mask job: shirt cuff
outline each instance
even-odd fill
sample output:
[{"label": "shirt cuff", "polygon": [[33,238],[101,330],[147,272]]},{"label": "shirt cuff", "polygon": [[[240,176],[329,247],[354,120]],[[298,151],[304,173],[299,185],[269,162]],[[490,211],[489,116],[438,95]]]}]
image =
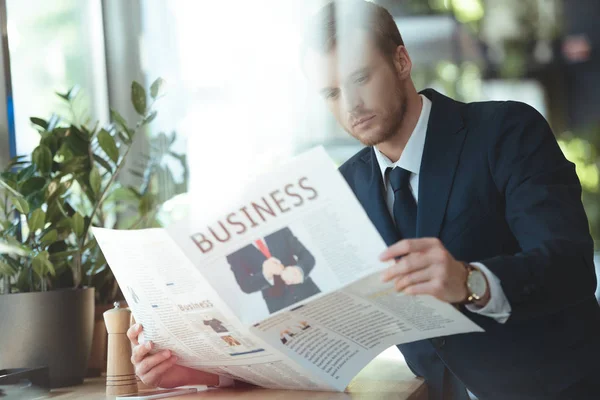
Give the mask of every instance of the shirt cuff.
[{"label": "shirt cuff", "polygon": [[215,387],[221,388],[230,387],[234,386],[235,382],[235,380],[229,377],[219,375],[219,384]]},{"label": "shirt cuff", "polygon": [[274,278],[268,279],[266,275],[263,272],[263,276],[268,283],[272,286],[274,285]]},{"label": "shirt cuff", "polygon": [[475,262],[470,264],[478,268],[485,276],[488,282],[490,293],[490,301],[483,307],[472,304],[465,305],[468,311],[491,318],[502,324],[506,322],[510,316],[512,309],[510,304],[502,288],[499,278],[483,264]]}]

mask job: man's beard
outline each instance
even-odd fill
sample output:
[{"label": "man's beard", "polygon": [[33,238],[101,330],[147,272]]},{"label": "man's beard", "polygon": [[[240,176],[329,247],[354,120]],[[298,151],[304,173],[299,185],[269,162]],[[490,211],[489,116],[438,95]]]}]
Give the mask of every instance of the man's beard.
[{"label": "man's beard", "polygon": [[384,127],[381,131],[373,135],[352,135],[361,142],[364,146],[375,146],[391,139],[397,132],[405,116],[407,109],[406,94],[400,91],[397,95],[400,97],[400,108],[398,112],[390,115],[393,119],[388,127]]}]

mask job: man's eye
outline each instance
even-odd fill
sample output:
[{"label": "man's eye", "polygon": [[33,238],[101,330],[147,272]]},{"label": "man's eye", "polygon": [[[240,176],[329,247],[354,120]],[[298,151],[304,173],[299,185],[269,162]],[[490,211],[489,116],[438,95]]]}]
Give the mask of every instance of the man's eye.
[{"label": "man's eye", "polygon": [[362,75],[358,77],[355,82],[358,83],[363,83],[367,81],[369,77],[368,75]]},{"label": "man's eye", "polygon": [[339,94],[339,90],[334,90],[327,92],[327,94],[325,96],[326,99],[336,99]]}]

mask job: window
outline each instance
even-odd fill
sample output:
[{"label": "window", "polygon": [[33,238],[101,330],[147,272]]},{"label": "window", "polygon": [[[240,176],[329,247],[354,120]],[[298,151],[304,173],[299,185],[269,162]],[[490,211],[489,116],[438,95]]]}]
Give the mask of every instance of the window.
[{"label": "window", "polygon": [[38,145],[39,135],[31,126],[29,118],[33,116],[47,119],[54,111],[69,112],[55,92],[65,93],[71,86],[79,84],[82,88],[79,116],[86,115],[93,120],[108,121],[108,108],[104,46],[101,6],[101,0],[27,0],[6,0],[7,24],[12,83],[17,154],[28,154]]}]

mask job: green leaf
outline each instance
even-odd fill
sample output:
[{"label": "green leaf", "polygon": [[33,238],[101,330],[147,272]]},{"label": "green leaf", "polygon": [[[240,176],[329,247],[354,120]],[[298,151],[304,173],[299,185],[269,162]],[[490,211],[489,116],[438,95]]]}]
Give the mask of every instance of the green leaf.
[{"label": "green leaf", "polygon": [[65,175],[71,173],[75,174],[82,173],[82,170],[85,171],[89,165],[88,162],[88,158],[84,156],[72,156],[68,162],[64,162],[61,169],[61,174]]},{"label": "green leaf", "polygon": [[114,138],[103,128],[97,135],[98,142],[103,150],[114,163],[118,162],[119,155],[119,151],[116,145]]},{"label": "green leaf", "polygon": [[24,181],[32,177],[35,173],[36,169],[35,165],[29,165],[29,166],[22,169],[17,173],[17,180],[20,182]]},{"label": "green leaf", "polygon": [[66,127],[58,127],[54,129],[52,133],[53,135],[59,138],[64,138],[68,133],[70,128]]},{"label": "green leaf", "polygon": [[[70,218],[70,214],[66,208],[69,208],[69,210],[73,210],[72,209],[68,203],[67,203],[63,206],[60,201],[56,201],[55,203],[60,212],[64,218]],[[63,219],[60,220],[55,222],[57,227],[61,226],[61,222],[65,220]],[[73,211],[71,215],[75,215]],[[64,206],[69,206],[67,207]],[[70,222],[69,225],[70,227]]]},{"label": "green leaf", "polygon": [[11,201],[15,207],[19,212],[23,214],[27,214],[29,211],[29,205],[26,199],[22,197],[11,196]]},{"label": "green leaf", "polygon": [[20,187],[20,191],[23,196],[28,196],[35,192],[39,191],[44,189],[46,185],[46,179],[38,176],[34,176],[22,183]]},{"label": "green leaf", "polygon": [[89,179],[92,191],[96,194],[96,195],[100,193],[101,187],[101,180],[102,180],[99,172],[97,168],[93,167],[90,172]]},{"label": "green leaf", "polygon": [[79,237],[83,234],[84,228],[84,219],[82,215],[78,212],[76,213],[75,213],[71,219],[72,227],[73,230],[77,237]]},{"label": "green leaf", "polygon": [[66,258],[74,255],[80,250],[76,249],[73,249],[75,250],[69,250],[53,253],[50,254],[50,260],[53,261],[57,261],[61,259],[66,259]]},{"label": "green leaf", "polygon": [[32,263],[32,267],[34,271],[39,277],[43,277],[45,274],[44,275],[45,262],[45,258],[43,253],[48,253],[44,251],[39,253],[33,258]]},{"label": "green leaf", "polygon": [[9,164],[7,166],[7,170],[12,168],[14,166],[23,165],[28,163],[28,162],[25,158],[28,156],[17,156],[13,157],[9,160]]},{"label": "green leaf", "polygon": [[23,196],[12,187],[2,179],[0,179],[0,186],[4,187],[7,190],[13,195],[18,197],[22,197]]},{"label": "green leaf", "polygon": [[157,115],[157,111],[152,111],[149,115],[144,118],[143,123],[144,124],[148,124],[153,121],[156,117]]},{"label": "green leaf", "polygon": [[155,99],[160,96],[164,95],[164,88],[166,85],[166,81],[163,79],[159,77],[152,84],[150,88],[150,93],[152,98]]},{"label": "green leaf", "polygon": [[6,254],[20,256],[26,256],[30,253],[30,249],[28,248],[13,237],[8,237],[4,241],[0,241],[0,254]]},{"label": "green leaf", "polygon": [[145,115],[146,111],[146,95],[145,90],[142,85],[133,80],[131,88],[131,100],[134,107],[136,111],[139,115]]},{"label": "green leaf", "polygon": [[0,261],[0,277],[9,277],[13,276],[16,272],[16,271],[13,267],[6,263],[1,260]]},{"label": "green leaf", "polygon": [[114,189],[106,199],[105,203],[124,202],[137,203],[139,198],[130,188],[126,187],[119,187]]},{"label": "green leaf", "polygon": [[141,215],[145,215],[149,213],[155,206],[155,202],[156,198],[155,197],[152,193],[148,192],[140,199],[138,207],[139,212]]},{"label": "green leaf", "polygon": [[42,236],[40,240],[41,242],[44,246],[48,246],[58,240],[58,233],[56,229],[52,229]]},{"label": "green leaf", "polygon": [[56,275],[56,271],[53,264],[50,260],[46,260],[44,264],[46,269],[52,277]]},{"label": "green leaf", "polygon": [[126,134],[130,140],[133,133],[133,132],[127,125],[127,123],[123,117],[116,111],[111,109],[111,116],[112,120],[116,123],[118,127],[120,127],[122,131]]},{"label": "green leaf", "polygon": [[140,178],[145,178],[145,175],[143,173],[133,169],[130,169],[129,172],[133,175]]},{"label": "green leaf", "polygon": [[[85,140],[85,139],[79,130],[69,130],[69,134],[66,136],[65,141],[72,153],[77,156],[87,156],[89,148],[89,142]],[[80,132],[76,133],[73,132]]]},{"label": "green leaf", "polygon": [[40,190],[30,194],[26,197],[25,197],[29,204],[31,210],[34,210],[42,207],[46,202],[47,205],[46,197],[46,193],[44,190]]},{"label": "green leaf", "polygon": [[44,129],[42,130],[47,130],[48,126],[48,123],[44,119],[35,117],[31,117],[30,120],[33,124],[42,128]]},{"label": "green leaf", "polygon": [[94,153],[93,157],[95,161],[99,163],[102,167],[110,173],[112,174],[112,167],[109,163],[108,161],[107,161],[103,158],[95,154]]},{"label": "green leaf", "polygon": [[38,208],[31,213],[27,221],[30,231],[33,232],[43,228],[45,224],[45,213],[42,209]]},{"label": "green leaf", "polygon": [[128,136],[122,132],[120,130],[118,133],[120,139],[125,143],[129,145],[130,145],[132,141],[131,140],[130,136]]},{"label": "green leaf", "polygon": [[69,129],[69,135],[75,135],[85,142],[89,142],[91,134],[83,127],[80,129],[76,126],[72,125]]},{"label": "green leaf", "polygon": [[40,144],[43,145],[47,146],[50,150],[52,154],[55,154],[58,150],[58,140],[57,136],[52,133],[42,133],[42,139],[40,140]]},{"label": "green leaf", "polygon": [[49,253],[46,251],[42,251],[35,256],[32,261],[32,266],[34,271],[40,278],[44,278],[46,274],[50,273],[51,275],[55,275],[55,270],[53,264],[49,260]]}]

